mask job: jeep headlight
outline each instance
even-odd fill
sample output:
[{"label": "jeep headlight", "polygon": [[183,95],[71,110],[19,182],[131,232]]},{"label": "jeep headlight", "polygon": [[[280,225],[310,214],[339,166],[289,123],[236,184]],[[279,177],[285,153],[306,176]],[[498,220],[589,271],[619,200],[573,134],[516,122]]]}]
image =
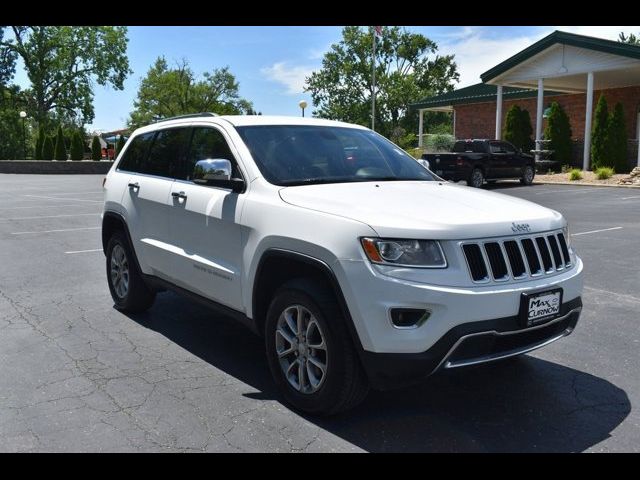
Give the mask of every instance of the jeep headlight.
[{"label": "jeep headlight", "polygon": [[375,238],[362,238],[361,243],[368,258],[372,263],[378,264],[411,267],[422,268],[447,268],[446,258],[438,241],[432,240],[387,239]]}]

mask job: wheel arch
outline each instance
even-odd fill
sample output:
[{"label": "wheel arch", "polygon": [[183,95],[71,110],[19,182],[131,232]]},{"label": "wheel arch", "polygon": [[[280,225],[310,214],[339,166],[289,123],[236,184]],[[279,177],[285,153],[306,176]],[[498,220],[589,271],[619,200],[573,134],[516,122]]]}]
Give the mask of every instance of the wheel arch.
[{"label": "wheel arch", "polygon": [[109,240],[115,231],[123,231],[133,254],[133,258],[136,268],[141,271],[128,226],[122,214],[112,211],[108,211],[103,213],[101,235],[103,252],[106,255]]},{"label": "wheel arch", "polygon": [[264,333],[266,313],[273,295],[280,286],[294,278],[312,278],[320,282],[329,289],[335,298],[347,324],[347,328],[350,334],[359,356],[364,351],[353,322],[344,296],[336,275],[328,264],[322,260],[299,252],[276,248],[270,248],[264,252],[259,261],[253,283],[252,298],[252,316],[255,323],[260,332]]}]

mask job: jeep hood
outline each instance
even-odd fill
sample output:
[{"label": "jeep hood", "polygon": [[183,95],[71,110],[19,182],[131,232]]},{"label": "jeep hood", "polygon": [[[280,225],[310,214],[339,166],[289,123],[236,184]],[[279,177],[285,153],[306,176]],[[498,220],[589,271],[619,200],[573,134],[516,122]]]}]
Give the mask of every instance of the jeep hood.
[{"label": "jeep hood", "polygon": [[342,183],[287,187],[280,190],[282,200],[292,205],[344,217],[365,223],[374,229],[381,237],[451,239],[465,239],[511,235],[526,233],[527,227],[531,233],[561,228],[566,224],[563,217],[557,212],[528,201],[506,195],[444,182],[402,181],[382,182]]}]

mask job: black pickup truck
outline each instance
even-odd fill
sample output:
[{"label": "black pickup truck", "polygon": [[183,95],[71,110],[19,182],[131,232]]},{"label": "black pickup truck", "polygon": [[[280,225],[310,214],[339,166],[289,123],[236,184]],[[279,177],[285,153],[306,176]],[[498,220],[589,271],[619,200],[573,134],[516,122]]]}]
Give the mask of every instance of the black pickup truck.
[{"label": "black pickup truck", "polygon": [[535,164],[534,157],[524,153],[510,143],[505,141],[481,139],[455,141],[452,153],[445,153],[423,154],[422,159],[428,162],[430,170],[446,180],[458,181],[465,180],[468,185],[479,188],[484,184],[485,180],[490,182],[503,179],[519,179],[523,185],[530,185],[533,181],[535,174]]}]

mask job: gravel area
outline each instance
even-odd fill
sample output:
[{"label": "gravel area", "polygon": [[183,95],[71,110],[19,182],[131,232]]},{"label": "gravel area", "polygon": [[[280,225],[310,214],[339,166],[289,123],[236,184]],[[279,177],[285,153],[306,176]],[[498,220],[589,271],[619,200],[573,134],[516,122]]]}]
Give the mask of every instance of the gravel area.
[{"label": "gravel area", "polygon": [[611,178],[604,180],[598,180],[593,172],[589,171],[583,173],[583,179],[579,180],[569,180],[569,173],[542,174],[536,174],[535,179],[536,182],[547,183],[562,183],[569,182],[577,184],[588,184],[611,185],[617,185],[620,179],[627,178],[630,174],[614,174]]}]

